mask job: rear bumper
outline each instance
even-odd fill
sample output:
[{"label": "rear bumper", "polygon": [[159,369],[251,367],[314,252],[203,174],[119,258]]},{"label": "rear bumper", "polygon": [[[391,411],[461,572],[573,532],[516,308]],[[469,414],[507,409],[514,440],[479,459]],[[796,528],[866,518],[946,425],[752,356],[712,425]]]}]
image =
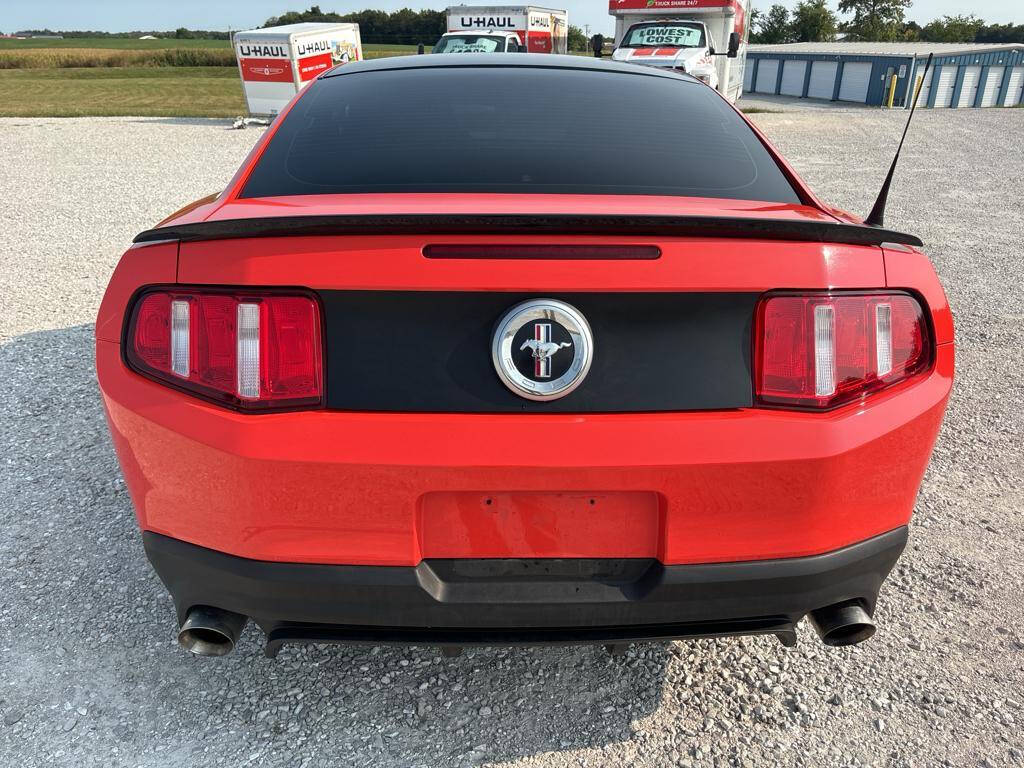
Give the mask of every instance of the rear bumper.
[{"label": "rear bumper", "polygon": [[793,638],[793,626],[810,610],[854,599],[872,613],[879,589],[906,545],[907,529],[903,527],[836,551],[815,556],[748,562],[665,566],[652,559],[426,560],[415,566],[359,566],[269,562],[239,558],[149,532],[142,534],[147,556],[174,598],[180,624],[191,607],[204,604],[252,617],[268,635],[268,654],[290,641],[449,644],[571,643],[774,633],[786,642]]},{"label": "rear bumper", "polygon": [[911,385],[826,414],[747,409],[708,412],[609,414],[417,414],[314,411],[253,416],[228,411],[146,380],[123,367],[117,343],[97,342],[97,365],[111,432],[142,529],[243,558],[281,562],[416,567],[423,559],[648,558],[670,565],[792,558],[830,552],[906,525],[943,416],[953,374],[953,346],[940,345],[934,371]]}]

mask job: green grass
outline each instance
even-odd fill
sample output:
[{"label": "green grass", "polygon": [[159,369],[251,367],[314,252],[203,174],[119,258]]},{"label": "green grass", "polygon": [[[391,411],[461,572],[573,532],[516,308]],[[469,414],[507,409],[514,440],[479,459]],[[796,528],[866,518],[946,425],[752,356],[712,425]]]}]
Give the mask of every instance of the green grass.
[{"label": "green grass", "polygon": [[136,68],[50,69],[0,70],[0,117],[122,116],[201,117],[230,117],[247,114],[237,67],[145,67]]},{"label": "green grass", "polygon": [[[364,52],[373,52],[392,51],[404,54],[415,53],[417,50],[417,45],[412,44],[408,45],[387,43],[363,43],[362,45]],[[431,49],[433,41],[423,40],[427,51]]]},{"label": "green grass", "polygon": [[146,40],[115,38],[66,38],[64,39],[0,39],[0,50],[9,49],[60,48],[95,48],[141,50],[152,50],[174,48],[230,48],[230,42],[226,40],[195,40],[170,38],[166,39]]},{"label": "green grass", "polygon": [[[386,44],[373,44],[363,43],[362,47],[364,56],[367,60],[372,59],[386,57],[406,55],[413,55],[417,53],[418,46],[414,45]],[[432,41],[424,41],[425,45],[425,53],[430,53],[432,49]]]}]

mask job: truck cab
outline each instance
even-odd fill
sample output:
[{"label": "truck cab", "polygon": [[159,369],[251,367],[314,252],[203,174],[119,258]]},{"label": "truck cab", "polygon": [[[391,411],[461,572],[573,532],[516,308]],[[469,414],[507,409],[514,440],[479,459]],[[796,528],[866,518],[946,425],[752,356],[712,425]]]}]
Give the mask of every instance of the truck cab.
[{"label": "truck cab", "polygon": [[443,34],[433,48],[432,53],[507,53],[526,52],[526,47],[520,43],[517,33],[491,29],[476,32],[450,32]]},{"label": "truck cab", "polygon": [[696,77],[717,90],[730,101],[735,102],[742,94],[752,0],[613,0],[609,0],[609,12],[615,19],[615,43],[613,59],[684,72]]},{"label": "truck cab", "polygon": [[702,21],[682,19],[663,19],[637,22],[629,26],[613,53],[614,60],[678,70],[694,76],[717,90],[719,86],[719,78],[714,61],[715,45],[710,32]]}]

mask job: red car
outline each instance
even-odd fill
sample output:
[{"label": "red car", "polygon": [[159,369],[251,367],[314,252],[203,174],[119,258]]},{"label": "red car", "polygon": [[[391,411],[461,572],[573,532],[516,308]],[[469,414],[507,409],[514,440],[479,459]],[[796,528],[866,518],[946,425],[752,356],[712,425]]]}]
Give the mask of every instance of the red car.
[{"label": "red car", "polygon": [[98,376],[111,432],[141,526],[146,553],[175,601],[182,646],[204,655],[227,653],[250,617],[266,632],[268,656],[289,642],[465,644],[606,643],[681,637],[774,634],[790,645],[805,614],[830,646],[869,638],[879,588],[904,548],[915,497],[943,416],[954,370],[953,327],[945,296],[917,238],[868,225],[819,201],[755,127],[713,90],[686,75],[576,57],[483,56],[409,57],[351,64],[320,76],[275,120],[222,194],[202,200],[136,237],[111,278],[96,324]]}]

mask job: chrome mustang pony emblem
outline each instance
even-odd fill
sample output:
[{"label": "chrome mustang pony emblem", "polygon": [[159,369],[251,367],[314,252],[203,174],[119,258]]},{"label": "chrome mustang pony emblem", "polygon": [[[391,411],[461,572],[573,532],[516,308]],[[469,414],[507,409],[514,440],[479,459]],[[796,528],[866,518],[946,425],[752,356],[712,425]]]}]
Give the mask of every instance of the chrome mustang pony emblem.
[{"label": "chrome mustang pony emblem", "polygon": [[520,347],[520,351],[527,348],[531,350],[534,360],[534,376],[538,378],[549,378],[551,374],[551,357],[563,348],[568,348],[573,345],[568,342],[551,342],[551,323],[534,323],[534,338],[525,340]]},{"label": "chrome mustang pony emblem", "polygon": [[[514,306],[499,320],[492,343],[492,358],[499,377],[506,386],[517,395],[532,400],[553,400],[567,395],[580,385],[590,369],[594,343],[589,323],[577,309],[563,302],[552,299],[533,299]],[[558,354],[565,349],[570,350],[571,355]]]}]

